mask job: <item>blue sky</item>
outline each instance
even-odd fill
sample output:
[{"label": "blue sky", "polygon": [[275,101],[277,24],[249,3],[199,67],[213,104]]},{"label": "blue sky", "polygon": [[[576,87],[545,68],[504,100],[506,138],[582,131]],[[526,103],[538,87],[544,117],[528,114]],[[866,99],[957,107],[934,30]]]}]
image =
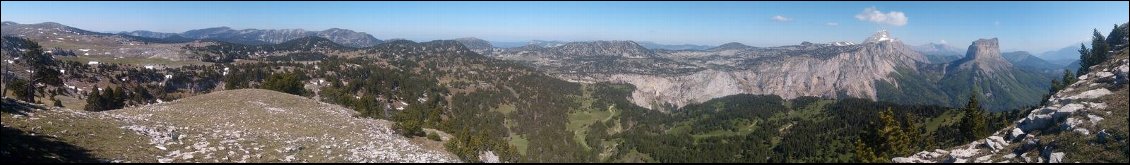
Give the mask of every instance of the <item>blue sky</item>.
[{"label": "blue sky", "polygon": [[[24,23],[56,22],[93,31],[119,31],[148,30],[162,32],[182,32],[187,30],[223,26],[235,28],[323,30],[336,27],[369,33],[380,39],[403,38],[420,41],[466,37],[476,37],[493,41],[558,40],[627,40],[650,41],[667,44],[694,44],[717,45],[729,42],[739,42],[755,46],[773,46],[799,44],[803,41],[816,42],[850,41],[859,42],[880,29],[886,29],[905,43],[913,45],[944,41],[962,49],[978,38],[999,38],[1002,50],[1022,50],[1041,52],[1061,48],[1089,40],[1092,29],[1097,28],[1106,35],[1114,24],[1128,22],[1130,2],[736,2],[12,2],[4,1],[0,7],[0,20]],[[865,12],[868,7],[878,11]]]}]

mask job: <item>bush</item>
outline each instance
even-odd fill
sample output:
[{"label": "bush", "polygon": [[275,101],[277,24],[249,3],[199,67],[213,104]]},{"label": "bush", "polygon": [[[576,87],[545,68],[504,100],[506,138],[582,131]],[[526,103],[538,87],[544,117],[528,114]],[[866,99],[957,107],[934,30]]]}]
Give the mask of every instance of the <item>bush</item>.
[{"label": "bush", "polygon": [[438,134],[439,133],[433,132],[428,132],[427,134],[427,138],[431,140],[438,141],[442,141],[442,140]]},{"label": "bush", "polygon": [[419,123],[413,122],[397,122],[393,127],[397,132],[406,137],[424,136],[424,132],[420,126]]},{"label": "bush", "polygon": [[297,95],[304,95],[307,93],[300,78],[297,73],[283,73],[279,74],[273,74],[266,79],[262,84],[262,87],[265,89],[277,91]]}]

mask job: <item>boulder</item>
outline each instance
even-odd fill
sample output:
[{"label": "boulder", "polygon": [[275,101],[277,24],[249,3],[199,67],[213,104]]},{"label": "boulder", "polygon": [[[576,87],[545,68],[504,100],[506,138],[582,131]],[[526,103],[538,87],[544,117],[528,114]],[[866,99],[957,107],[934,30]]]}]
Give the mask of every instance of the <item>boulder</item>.
[{"label": "boulder", "polygon": [[1087,115],[1087,116],[1092,125],[1098,125],[1099,122],[1105,118],[1096,115],[1090,114]]},{"label": "boulder", "polygon": [[892,158],[892,162],[895,163],[935,163],[935,162],[927,160],[920,159],[916,157],[912,156],[913,157],[900,157]]},{"label": "boulder", "polygon": [[1108,137],[1109,139],[1110,134],[1105,131],[1105,129],[1101,129],[1097,134],[1097,141],[1101,143],[1105,143],[1107,140]]},{"label": "boulder", "polygon": [[1094,73],[1095,75],[1095,81],[1098,82],[1114,82],[1116,78],[1114,73],[1103,71],[1105,72],[1100,72]]},{"label": "boulder", "polygon": [[1060,129],[1063,130],[1067,131],[1068,130],[1072,130],[1078,126],[1083,123],[1083,121],[1079,119],[1073,118],[1067,118],[1065,122],[1060,125]]},{"label": "boulder", "polygon": [[966,163],[967,161],[967,159],[963,159],[961,158],[955,157],[951,155],[950,157],[942,161],[942,163]]},{"label": "boulder", "polygon": [[1008,142],[1003,139],[1002,137],[996,136],[990,136],[984,140],[983,146],[985,146],[990,149],[991,152],[995,153],[999,150],[1004,148],[1004,147],[1008,145]]},{"label": "boulder", "polygon": [[498,156],[493,153],[493,151],[488,151],[484,152],[480,152],[479,156],[481,161],[485,163],[500,163],[499,158]]},{"label": "boulder", "polygon": [[1064,156],[1065,158],[1065,153],[1061,152],[1051,153],[1048,159],[1048,163],[1062,163]]},{"label": "boulder", "polygon": [[1077,128],[1073,130],[1073,131],[1082,135],[1089,135],[1090,133],[1090,131],[1084,128]]},{"label": "boulder", "polygon": [[961,158],[968,158],[973,156],[974,155],[978,154],[978,150],[980,149],[974,148],[970,149],[955,149],[951,151],[949,155],[952,157]]},{"label": "boulder", "polygon": [[1082,110],[1086,108],[1086,106],[1082,104],[1072,103],[1071,103],[1058,108],[1052,115],[1053,118],[1058,119],[1062,119],[1080,110]]},{"label": "boulder", "polygon": [[1099,88],[1097,89],[1089,90],[1073,96],[1068,97],[1068,99],[1073,99],[1071,100],[1078,99],[1085,99],[1096,98],[1113,93],[1111,91],[1104,88]]},{"label": "boulder", "polygon": [[1130,66],[1124,63],[1124,64],[1120,66],[1113,71],[1115,75],[1115,83],[1118,84],[1126,83],[1126,82],[1128,78],[1128,72],[1130,72]]},{"label": "boulder", "polygon": [[1015,141],[1021,140],[1024,136],[1025,132],[1019,128],[1013,128],[1008,136],[1009,141],[1010,140]]},{"label": "boulder", "polygon": [[[1014,153],[1026,153],[1030,150],[1034,149],[1039,146],[1039,139],[1032,137],[1034,138],[1026,138],[1021,146],[1016,148],[1013,152]],[[1029,137],[1032,135],[1029,135],[1025,137]]]},{"label": "boulder", "polygon": [[1034,114],[1036,115],[1031,115],[1026,118],[1017,126],[1022,129],[1022,132],[1028,132],[1045,128],[1051,125],[1053,121],[1052,120],[1052,115],[1046,114]]}]

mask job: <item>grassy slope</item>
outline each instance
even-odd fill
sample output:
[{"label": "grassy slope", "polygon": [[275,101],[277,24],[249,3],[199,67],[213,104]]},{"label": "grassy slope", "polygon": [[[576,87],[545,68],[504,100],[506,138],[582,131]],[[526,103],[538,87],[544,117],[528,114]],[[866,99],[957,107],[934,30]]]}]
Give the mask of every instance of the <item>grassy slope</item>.
[{"label": "grassy slope", "polygon": [[14,102],[5,97],[3,112],[0,117],[4,127],[2,148],[4,160],[14,162],[153,162],[152,156],[158,152],[156,148],[137,144],[148,144],[148,138],[128,130],[118,128],[123,124],[118,121],[101,119],[87,112],[56,108],[49,108]]}]

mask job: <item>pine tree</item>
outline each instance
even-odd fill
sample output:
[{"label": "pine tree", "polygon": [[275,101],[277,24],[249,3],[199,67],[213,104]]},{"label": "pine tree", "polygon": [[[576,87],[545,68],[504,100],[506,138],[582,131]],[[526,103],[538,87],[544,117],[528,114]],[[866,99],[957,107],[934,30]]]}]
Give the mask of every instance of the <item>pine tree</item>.
[{"label": "pine tree", "polygon": [[[1093,33],[1092,43],[1092,47],[1089,54],[1084,56],[1085,58],[1081,59],[1081,65],[1080,72],[1077,74],[1081,75],[1088,72],[1090,67],[1096,65],[1105,61],[1108,57],[1109,46],[1106,41],[1105,37],[1095,29]],[[1080,50],[1081,52],[1084,50]]]},{"label": "pine tree", "polygon": [[1086,47],[1085,44],[1081,43],[1081,47],[1078,51],[1080,54],[1080,68],[1077,69],[1077,75],[1081,75],[1087,72],[1088,72],[1091,61],[1091,50]]},{"label": "pine tree", "polygon": [[1063,89],[1069,86],[1077,81],[1077,77],[1069,71],[1065,70],[1063,75],[1062,78],[1062,86],[1058,89]]},{"label": "pine tree", "polygon": [[929,140],[929,134],[926,134],[925,128],[922,128],[921,126],[914,124],[918,121],[916,115],[907,115],[905,121],[903,122],[907,124],[906,131],[908,136],[906,137],[910,137],[913,144],[911,146],[911,150],[919,150],[928,148],[932,148],[932,140]]},{"label": "pine tree", "polygon": [[1113,47],[1123,44],[1124,40],[1121,38],[1125,38],[1127,34],[1116,24],[1115,24],[1108,36],[1106,38],[1107,45]]},{"label": "pine tree", "polygon": [[962,132],[966,132],[965,136],[966,140],[975,140],[979,138],[984,137],[988,135],[985,112],[980,106],[975,92],[970,95],[969,101],[964,109],[964,116],[960,124]]},{"label": "pine tree", "polygon": [[879,134],[883,139],[883,147],[880,153],[881,157],[890,157],[898,155],[909,154],[910,150],[909,146],[911,142],[904,129],[902,129],[901,125],[895,117],[892,109],[890,108],[880,114],[880,118],[882,126],[879,130]]},{"label": "pine tree", "polygon": [[867,146],[861,139],[863,138],[861,137],[856,139],[855,144],[855,160],[856,162],[865,163],[874,163],[881,162],[882,159],[881,159],[877,156],[872,148]]},{"label": "pine tree", "polygon": [[35,42],[27,42],[28,46],[28,51],[23,54],[23,62],[31,67],[30,80],[22,87],[26,90],[17,93],[17,98],[29,102],[34,102],[36,85],[41,83],[48,85],[58,86],[62,84],[62,80],[59,78],[60,72],[55,68],[56,64],[55,62],[49,54],[44,53],[40,45]]},{"label": "pine tree", "polygon": [[86,103],[84,110],[91,111],[99,111],[104,110],[103,100],[102,96],[99,91],[97,86],[95,86],[92,91],[87,98]]}]

